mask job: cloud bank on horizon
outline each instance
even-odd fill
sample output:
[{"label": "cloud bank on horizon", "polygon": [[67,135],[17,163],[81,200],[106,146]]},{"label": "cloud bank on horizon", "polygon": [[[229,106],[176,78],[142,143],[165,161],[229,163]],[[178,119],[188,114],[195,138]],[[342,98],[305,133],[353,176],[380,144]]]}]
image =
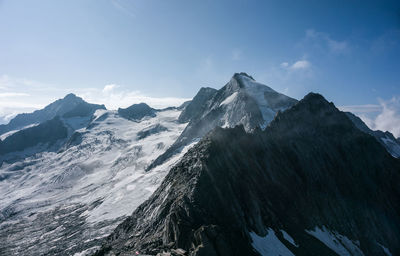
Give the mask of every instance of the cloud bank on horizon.
[{"label": "cloud bank on horizon", "polygon": [[400,137],[400,97],[393,97],[389,100],[379,99],[379,105],[371,105],[349,106],[344,106],[339,108],[343,111],[348,111],[353,113],[359,116],[367,125],[367,126],[373,130],[389,131],[396,137]]},{"label": "cloud bank on horizon", "polygon": [[[114,84],[105,85],[102,89],[96,88],[76,88],[72,90],[60,88],[56,86],[47,85],[39,82],[20,78],[14,78],[3,74],[0,78],[0,124],[8,123],[14,116],[20,113],[28,113],[42,108],[54,101],[65,96],[67,94],[72,92],[81,97],[89,103],[104,104],[107,108],[112,110],[120,107],[124,108],[134,104],[144,102],[155,108],[163,108],[173,106],[179,106],[190,98],[166,97],[154,97],[146,95],[138,91],[134,91],[130,90],[125,86]],[[23,90],[29,92],[24,94]]]}]

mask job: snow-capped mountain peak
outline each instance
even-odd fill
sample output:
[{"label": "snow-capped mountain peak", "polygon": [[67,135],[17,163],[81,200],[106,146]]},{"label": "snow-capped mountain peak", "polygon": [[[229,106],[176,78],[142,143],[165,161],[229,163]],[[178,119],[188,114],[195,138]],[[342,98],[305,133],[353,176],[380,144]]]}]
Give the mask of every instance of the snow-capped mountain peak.
[{"label": "snow-capped mountain peak", "polygon": [[218,90],[211,88],[201,88],[198,93],[182,112],[179,118],[179,122],[189,122],[185,129],[177,140],[164,154],[159,157],[149,166],[148,170],[162,163],[174,155],[187,145],[201,138],[210,131],[216,127],[231,128],[241,124],[247,132],[252,132],[258,128],[264,129],[273,119],[278,111],[282,111],[295,104],[297,100],[277,92],[267,86],[257,82],[250,75],[243,73],[235,73],[227,84]]}]

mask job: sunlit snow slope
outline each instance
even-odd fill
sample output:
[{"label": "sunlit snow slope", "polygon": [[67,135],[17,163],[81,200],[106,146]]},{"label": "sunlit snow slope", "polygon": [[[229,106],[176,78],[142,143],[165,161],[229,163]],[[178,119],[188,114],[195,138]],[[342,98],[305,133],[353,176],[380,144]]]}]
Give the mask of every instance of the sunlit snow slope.
[{"label": "sunlit snow slope", "polygon": [[0,169],[0,240],[0,255],[26,255],[55,254],[69,255],[89,249],[98,243],[98,239],[105,236],[127,215],[152,194],[164,177],[171,166],[180,156],[180,154],[148,172],[143,171],[151,162],[171,145],[187,125],[176,122],[181,111],[174,109],[157,112],[155,117],[146,117],[140,121],[130,121],[119,116],[117,111],[97,110],[91,123],[85,128],[77,130],[59,153],[45,152],[12,164],[3,164]]}]

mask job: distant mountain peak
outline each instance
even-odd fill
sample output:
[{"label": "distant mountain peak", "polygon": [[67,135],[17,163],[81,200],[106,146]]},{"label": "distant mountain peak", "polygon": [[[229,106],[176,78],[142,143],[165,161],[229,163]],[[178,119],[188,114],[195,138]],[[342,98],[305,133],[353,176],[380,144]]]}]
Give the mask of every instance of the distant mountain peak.
[{"label": "distant mountain peak", "polygon": [[157,114],[155,114],[156,110],[152,108],[145,103],[137,103],[139,104],[134,104],[125,109],[121,108],[118,109],[118,111],[119,115],[129,120],[137,121],[140,120],[145,117],[153,117]]},{"label": "distant mountain peak", "polygon": [[57,100],[48,105],[44,109],[37,110],[32,113],[27,113],[19,114],[9,122],[9,124],[4,125],[0,125],[0,134],[3,134],[9,131],[16,130],[20,129],[29,125],[41,123],[52,119],[56,116],[63,116],[67,114],[68,117],[77,116],[88,116],[94,113],[95,110],[100,109],[105,109],[105,105],[92,104],[88,103],[81,98],[72,93],[69,93],[63,98]]},{"label": "distant mountain peak", "polygon": [[241,124],[247,132],[251,132],[258,128],[264,129],[275,116],[278,111],[282,111],[297,103],[297,100],[277,92],[267,86],[257,82],[247,74],[242,72],[240,73],[235,73],[229,82],[219,90],[211,88],[201,88],[197,94],[193,99],[183,110],[179,118],[180,123],[190,122],[175,143],[162,155],[155,160],[148,168],[148,170],[162,163],[186,145],[197,139],[202,137],[216,127],[231,128]]},{"label": "distant mountain peak", "polygon": [[63,98],[66,99],[81,98],[77,96],[73,93],[70,93],[68,94]]}]

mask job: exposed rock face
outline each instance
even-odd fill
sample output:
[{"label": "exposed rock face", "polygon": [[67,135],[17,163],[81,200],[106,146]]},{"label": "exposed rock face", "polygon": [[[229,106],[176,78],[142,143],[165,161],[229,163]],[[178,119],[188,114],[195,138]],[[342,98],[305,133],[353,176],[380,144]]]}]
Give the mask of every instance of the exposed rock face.
[{"label": "exposed rock face", "polygon": [[19,129],[32,124],[38,124],[54,118],[54,117],[59,116],[67,115],[68,117],[77,116],[77,115],[81,116],[84,112],[88,114],[89,112],[92,113],[97,109],[105,109],[105,105],[90,104],[86,102],[81,98],[71,93],[67,95],[62,99],[60,99],[50,104],[43,109],[32,112],[34,113],[29,113],[19,114],[9,122],[9,124],[4,125],[0,125],[0,134],[6,133],[6,132]]},{"label": "exposed rock face", "polygon": [[179,122],[189,122],[186,128],[178,139],[166,152],[158,158],[149,166],[148,170],[162,163],[178,152],[185,146],[193,141],[201,138],[208,132],[216,127],[234,127],[237,125],[243,125],[246,131],[250,132],[258,127],[265,128],[268,123],[272,120],[278,111],[282,111],[295,104],[298,101],[277,92],[265,85],[258,83],[250,76],[245,73],[236,73],[226,85],[219,90],[208,88],[201,88],[197,95],[193,99],[185,108],[179,118]]},{"label": "exposed rock face", "polygon": [[62,117],[66,118],[77,117],[82,117],[89,116],[93,115],[96,110],[99,109],[106,109],[104,105],[91,104],[84,102],[82,102],[75,106],[74,108],[62,115]]},{"label": "exposed rock face", "polygon": [[393,134],[387,131],[385,132],[378,130],[374,131],[368,128],[368,127],[360,118],[349,112],[346,112],[346,113],[350,119],[356,126],[358,128],[362,131],[375,137],[379,143],[381,143],[387,150],[391,155],[397,158],[400,158],[400,141],[393,136]]},{"label": "exposed rock face", "polygon": [[118,111],[119,115],[129,120],[136,121],[138,121],[145,117],[153,117],[157,115],[155,114],[156,110],[148,106],[147,104],[143,103],[138,103],[140,104],[135,104],[125,109],[121,108],[118,109]]},{"label": "exposed rock face", "polygon": [[179,117],[179,121],[182,123],[188,122],[192,119],[197,119],[201,117],[206,110],[207,112],[207,104],[210,99],[218,92],[216,89],[207,87],[202,87],[196,95],[192,100],[191,102],[185,103],[187,104],[184,108],[180,116]]},{"label": "exposed rock face", "polygon": [[[286,255],[385,255],[385,249],[396,255],[400,254],[400,161],[392,157],[375,138],[361,131],[350,121],[345,113],[339,111],[318,94],[309,94],[293,107],[278,115],[264,131],[257,129],[252,133],[246,133],[242,125],[232,129],[216,128],[188,152],[176,166],[172,168],[161,185],[151,197],[144,203],[108,237],[97,255],[130,255],[137,251],[143,254],[155,255],[163,251],[169,252],[181,248],[189,255],[258,255],[266,251],[271,242],[274,250],[280,246],[286,250]],[[326,240],[321,234],[336,236],[336,242]]]}]

